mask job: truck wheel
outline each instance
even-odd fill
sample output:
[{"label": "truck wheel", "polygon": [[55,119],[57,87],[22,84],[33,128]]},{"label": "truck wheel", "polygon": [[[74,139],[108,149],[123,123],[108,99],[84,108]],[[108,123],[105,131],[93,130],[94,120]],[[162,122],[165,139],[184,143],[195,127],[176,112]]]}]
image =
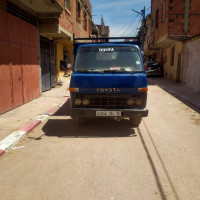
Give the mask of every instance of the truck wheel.
[{"label": "truck wheel", "polygon": [[134,118],[129,118],[131,122],[134,127],[138,127],[141,122],[141,119],[143,118],[139,117],[132,117]]},{"label": "truck wheel", "polygon": [[85,123],[85,118],[81,117],[78,117],[78,124],[79,126],[83,126]]}]

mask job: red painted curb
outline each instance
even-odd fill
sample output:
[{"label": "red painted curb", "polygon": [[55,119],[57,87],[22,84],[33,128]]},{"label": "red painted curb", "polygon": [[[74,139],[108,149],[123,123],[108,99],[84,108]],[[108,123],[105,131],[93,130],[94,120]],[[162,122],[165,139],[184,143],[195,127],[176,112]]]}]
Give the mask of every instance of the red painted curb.
[{"label": "red painted curb", "polygon": [[5,151],[0,149],[0,158],[5,152]]},{"label": "red painted curb", "polygon": [[29,123],[25,126],[19,129],[19,131],[26,131],[24,132],[28,133],[32,130],[38,125],[42,122],[39,120],[35,120]]}]

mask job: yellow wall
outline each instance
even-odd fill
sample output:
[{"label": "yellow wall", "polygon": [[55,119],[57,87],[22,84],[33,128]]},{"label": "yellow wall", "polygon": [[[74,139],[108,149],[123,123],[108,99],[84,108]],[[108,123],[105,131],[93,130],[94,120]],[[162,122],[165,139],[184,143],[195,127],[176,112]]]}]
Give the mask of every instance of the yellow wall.
[{"label": "yellow wall", "polygon": [[64,48],[67,49],[70,54],[70,61],[72,65],[73,63],[73,43],[74,42],[71,41],[63,43],[64,44]]},{"label": "yellow wall", "polygon": [[[171,79],[176,80],[177,72],[178,56],[178,54],[182,54],[182,48],[183,50],[182,43],[183,42],[175,42],[174,44],[164,50],[163,58],[164,64],[164,76],[167,78]],[[174,64],[175,65],[171,66],[171,47],[175,46],[173,47],[175,47],[174,60]]]},{"label": "yellow wall", "polygon": [[65,71],[60,70],[60,60],[63,60],[63,52],[64,48],[68,50],[70,54],[70,59],[72,66],[73,64],[73,43],[71,42],[63,42],[61,43],[57,43],[57,51],[56,60],[57,74],[57,78],[58,82],[62,80],[62,78],[65,74]]},{"label": "yellow wall", "polygon": [[56,60],[57,74],[57,78],[58,82],[61,81],[61,77],[65,76],[64,75],[64,71],[61,71],[60,68],[60,60],[63,60],[63,45],[58,43],[57,44],[57,51]]}]

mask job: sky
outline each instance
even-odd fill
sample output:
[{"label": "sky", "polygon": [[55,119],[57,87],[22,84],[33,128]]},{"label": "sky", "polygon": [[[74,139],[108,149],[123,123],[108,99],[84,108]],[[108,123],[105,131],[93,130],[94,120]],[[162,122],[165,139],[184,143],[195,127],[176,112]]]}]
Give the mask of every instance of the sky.
[{"label": "sky", "polygon": [[141,24],[141,15],[140,15],[133,11],[131,10],[133,9],[139,12],[145,7],[146,11],[146,15],[150,13],[151,1],[152,0],[90,0],[90,2],[92,6],[92,10],[93,20],[95,24],[101,24],[101,18],[103,14],[104,24],[110,27],[110,37],[123,37],[134,36],[136,35]]}]

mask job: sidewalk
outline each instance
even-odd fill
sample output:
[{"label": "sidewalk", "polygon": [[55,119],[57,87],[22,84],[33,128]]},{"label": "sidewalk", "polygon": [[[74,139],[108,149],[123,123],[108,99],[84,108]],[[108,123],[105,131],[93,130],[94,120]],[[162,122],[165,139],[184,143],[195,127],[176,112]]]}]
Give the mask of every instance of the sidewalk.
[{"label": "sidewalk", "polygon": [[195,92],[190,89],[183,84],[182,83],[178,83],[174,81],[162,78],[148,78],[148,84],[154,84],[158,86],[178,99],[193,109],[197,112],[200,113],[200,93]]},{"label": "sidewalk", "polygon": [[[29,132],[34,128],[41,122],[54,113],[66,102],[69,97],[69,91],[66,89],[69,87],[70,77],[68,77],[63,79],[63,85],[59,85],[49,91],[42,93],[42,96],[28,103],[10,111],[6,113],[0,115],[0,156],[4,154],[7,151]],[[148,78],[148,85],[156,85],[174,96],[189,106],[193,109],[200,113],[200,94],[192,92],[189,88],[187,88],[182,84],[161,78]]]},{"label": "sidewalk", "polygon": [[[42,93],[42,95],[38,98],[30,102],[12,110],[0,115],[0,157],[4,152],[2,154],[2,148],[7,149],[4,144],[5,142],[10,144],[9,145],[10,146],[14,146],[10,143],[14,143],[13,139],[14,140],[18,139],[28,132],[29,132],[43,120],[42,118],[45,118],[57,111],[61,105],[62,106],[65,102],[69,96],[69,91],[67,90],[69,86],[70,78],[71,77],[66,77],[64,78],[63,79],[63,85],[59,85],[52,89],[48,91]],[[14,134],[13,136],[9,138],[9,137],[13,132]],[[7,137],[7,142],[6,140]]]}]

